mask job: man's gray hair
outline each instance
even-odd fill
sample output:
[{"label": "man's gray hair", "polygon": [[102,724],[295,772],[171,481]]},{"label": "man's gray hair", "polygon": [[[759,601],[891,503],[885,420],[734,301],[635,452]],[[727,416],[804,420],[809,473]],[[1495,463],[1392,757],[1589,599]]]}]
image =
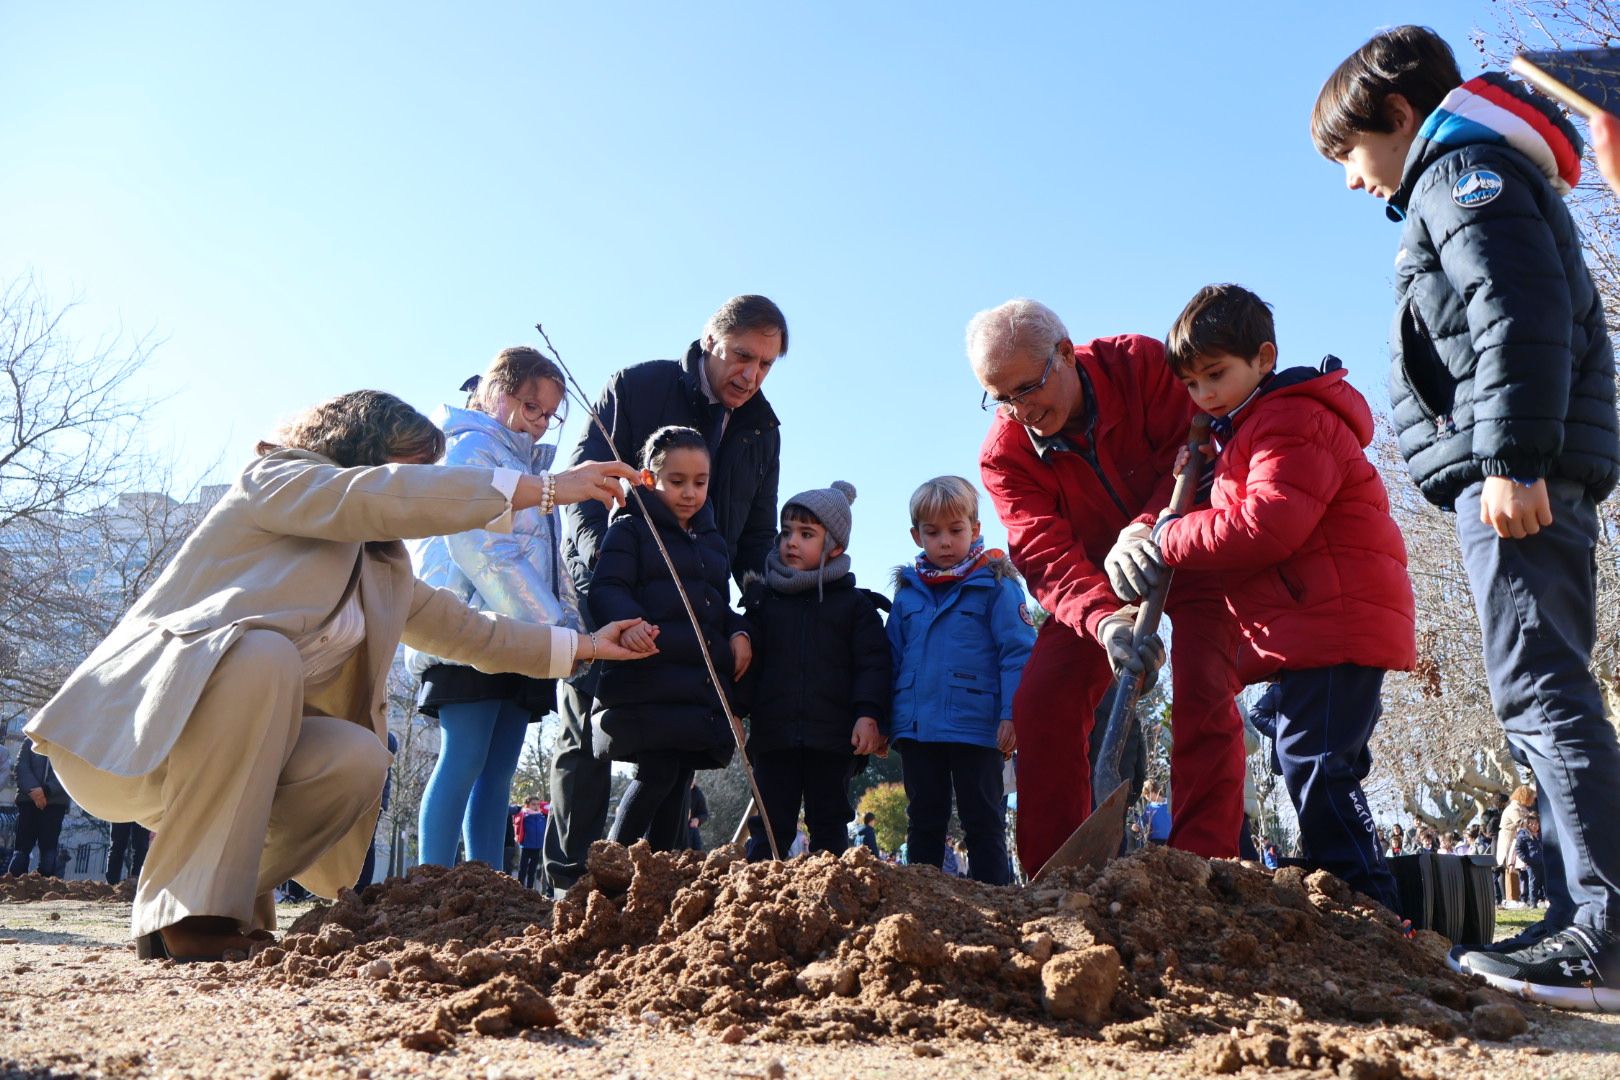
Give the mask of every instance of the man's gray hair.
[{"label": "man's gray hair", "polygon": [[977,369],[987,368],[1003,361],[1013,352],[1043,357],[1050,355],[1060,341],[1068,338],[1068,332],[1056,313],[1040,302],[1025,298],[1017,298],[977,314],[969,322],[966,333],[966,349],[971,364]]}]

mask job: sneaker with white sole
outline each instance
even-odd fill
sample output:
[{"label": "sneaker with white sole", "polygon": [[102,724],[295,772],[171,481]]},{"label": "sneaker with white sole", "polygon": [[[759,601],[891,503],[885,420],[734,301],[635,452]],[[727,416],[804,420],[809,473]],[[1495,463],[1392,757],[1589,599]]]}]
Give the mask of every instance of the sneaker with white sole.
[{"label": "sneaker with white sole", "polygon": [[1571,926],[1527,947],[1508,953],[1473,952],[1467,955],[1468,970],[1499,989],[1533,1001],[1560,1008],[1620,1013],[1620,937],[1612,932],[1581,926]]},{"label": "sneaker with white sole", "polygon": [[1537,943],[1557,932],[1564,927],[1551,925],[1543,920],[1526,927],[1512,936],[1487,944],[1453,946],[1448,955],[1447,963],[1452,970],[1463,973],[1469,972],[1470,955],[1476,953],[1504,953],[1516,951]]}]

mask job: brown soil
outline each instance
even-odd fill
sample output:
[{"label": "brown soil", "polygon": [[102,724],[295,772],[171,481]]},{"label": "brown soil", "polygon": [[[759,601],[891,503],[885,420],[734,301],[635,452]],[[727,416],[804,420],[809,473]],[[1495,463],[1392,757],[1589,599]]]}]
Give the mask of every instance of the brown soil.
[{"label": "brown soil", "polygon": [[418,871],[306,916],[276,949],[251,962],[180,965],[139,961],[129,943],[127,905],[73,900],[0,903],[0,1080],[75,1077],[340,1080],[409,1075],[435,1080],[546,1075],[553,1080],[605,1080],[622,1077],[962,1077],[1032,1080],[1059,1072],[1143,1080],[1234,1072],[1271,1077],[1612,1078],[1620,1052],[1620,1016],[1563,1013],[1508,1001],[1443,972],[1436,938],[1407,941],[1333,881],[1200,860],[1158,848],[1109,869],[1026,892],[980,887],[927,870],[877,865],[861,853],[750,868],[723,856],[672,858],[601,846],[592,878],[558,906],[481,867]]},{"label": "brown soil", "polygon": [[1021,1062],[1051,1062],[1056,1038],[1069,1037],[1143,1050],[1173,1050],[1197,1040],[1197,1061],[1208,1072],[1231,1072],[1248,1065],[1328,1069],[1353,1076],[1413,1075],[1408,1052],[1464,1036],[1499,1040],[1523,1032],[1526,1022],[1513,1000],[1448,972],[1443,939],[1428,933],[1407,940],[1389,915],[1328,874],[1263,870],[1159,847],[1028,890],[996,888],[946,877],[933,869],[886,865],[865,851],[754,865],[734,861],[735,851],[669,856],[602,843],[592,850],[590,874],[556,905],[481,865],[420,869],[305,915],[278,946],[228,970],[231,978],[296,989],[327,979],[362,979],[384,999],[420,1001],[414,1017],[373,1033],[426,1052],[447,1049],[466,1036],[557,1025],[579,1036],[631,1021],[710,1033],[722,1041],[817,1043],[898,1039],[930,1050],[954,1040],[1003,1043]]},{"label": "brown soil", "polygon": [[126,904],[133,899],[136,883],[133,878],[111,886],[103,882],[83,880],[68,881],[36,874],[28,874],[16,877],[0,876],[0,903],[63,900],[121,902]]}]

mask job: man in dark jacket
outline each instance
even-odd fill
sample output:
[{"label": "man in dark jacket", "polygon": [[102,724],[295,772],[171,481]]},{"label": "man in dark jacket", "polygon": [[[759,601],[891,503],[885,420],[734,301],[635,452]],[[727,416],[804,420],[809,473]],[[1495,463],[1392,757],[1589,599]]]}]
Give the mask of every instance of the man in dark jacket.
[{"label": "man in dark jacket", "polygon": [[27,873],[33,849],[37,846],[39,850],[38,872],[45,876],[58,876],[59,839],[63,821],[71,803],[67,792],[57,776],[48,758],[35,752],[31,741],[25,740],[15,765],[18,813],[16,843],[8,871],[13,877]]},{"label": "man in dark jacket", "polygon": [[[777,359],[788,351],[788,328],[780,308],[764,296],[744,295],[729,299],[709,320],[700,339],[690,345],[683,360],[655,360],[622,369],[611,377],[594,408],[611,436],[611,445],[596,426],[589,423],[566,465],[616,456],[633,464],[652,432],[667,425],[689,426],[705,433],[713,458],[709,500],[737,582],[748,572],[760,572],[775,535],[780,449],[779,421],[759,389]],[[560,736],[551,774],[553,803],[544,861],[546,881],[553,890],[566,890],[582,875],[589,844],[605,835],[611,764],[593,756],[589,727],[595,672],[559,687]],[[578,506],[564,507],[564,556],[583,601],[607,525],[607,511],[599,505],[594,510]]]},{"label": "man in dark jacket", "polygon": [[1388,216],[1404,223],[1396,263],[1397,307],[1392,336],[1391,398],[1400,447],[1416,483],[1432,503],[1454,511],[1464,565],[1475,597],[1493,705],[1515,759],[1534,773],[1546,856],[1548,909],[1542,922],[1503,942],[1453,949],[1451,964],[1525,997],[1563,1007],[1620,1009],[1620,837],[1610,824],[1620,818],[1620,746],[1590,668],[1595,633],[1597,508],[1620,476],[1613,356],[1600,297],[1584,262],[1580,234],[1563,199],[1579,180],[1581,139],[1559,109],[1498,72],[1463,81],[1449,46],[1429,29],[1405,25],[1379,33],[1339,65],[1317,99],[1311,127],[1318,150],[1344,166],[1347,185],[1388,201]]}]

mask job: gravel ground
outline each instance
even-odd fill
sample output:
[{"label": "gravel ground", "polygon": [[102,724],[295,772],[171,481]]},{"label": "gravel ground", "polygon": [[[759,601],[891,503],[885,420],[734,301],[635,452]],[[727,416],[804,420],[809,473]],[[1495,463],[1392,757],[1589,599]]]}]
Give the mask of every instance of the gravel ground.
[{"label": "gravel ground", "polygon": [[[420,1002],[388,1001],[354,980],[329,980],[291,989],[235,980],[224,966],[141,964],[126,941],[128,906],[117,902],[37,901],[0,904],[0,1077],[355,1077],[770,1077],[795,1076],[876,1077],[1100,1075],[1126,1077],[1207,1076],[1210,1058],[1206,1037],[1177,1050],[1145,1051],[1087,1038],[1060,1038],[1039,1063],[1021,1061],[1015,1048],[994,1042],[916,1041],[898,1037],[825,1046],[755,1042],[726,1045],[718,1037],[667,1024],[621,1023],[580,1035],[553,1029],[500,1038],[472,1037],[437,1055],[415,1051],[374,1035],[378,1029],[396,1029],[424,1007]],[[1459,1038],[1408,1050],[1394,1075],[1448,1077],[1613,1077],[1620,1074],[1620,1017],[1570,1014],[1530,1007],[1530,1031],[1504,1044]],[[1323,1072],[1247,1066],[1242,1074],[1324,1076]],[[1346,1033],[1379,1031],[1345,1024]],[[283,925],[303,909],[288,907]]]}]

